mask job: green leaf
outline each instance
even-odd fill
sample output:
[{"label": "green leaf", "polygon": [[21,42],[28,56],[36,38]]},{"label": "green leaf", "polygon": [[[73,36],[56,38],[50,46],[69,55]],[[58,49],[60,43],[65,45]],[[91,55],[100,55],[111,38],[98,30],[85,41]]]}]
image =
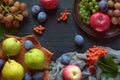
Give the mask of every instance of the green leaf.
[{"label": "green leaf", "polygon": [[5,33],[6,34],[13,35],[17,32],[17,30],[12,28],[10,29],[4,28],[6,27],[2,24],[0,24],[0,42],[3,38]]},{"label": "green leaf", "polygon": [[117,76],[118,72],[118,65],[114,62],[112,57],[111,56],[107,56],[105,57],[101,57],[97,62],[98,66],[100,67],[102,71],[102,75],[105,77],[109,78],[113,78]]}]

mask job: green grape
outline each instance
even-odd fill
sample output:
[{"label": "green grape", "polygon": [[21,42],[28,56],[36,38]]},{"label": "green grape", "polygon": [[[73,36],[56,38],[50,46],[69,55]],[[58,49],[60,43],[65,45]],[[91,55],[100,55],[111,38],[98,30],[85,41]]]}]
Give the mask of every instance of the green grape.
[{"label": "green grape", "polygon": [[81,19],[82,19],[83,23],[90,24],[90,18],[91,14],[96,13],[94,12],[98,11],[98,4],[96,0],[81,0],[79,4],[80,10],[79,14]]},{"label": "green grape", "polygon": [[93,8],[92,13],[95,13],[97,11],[94,9]]},{"label": "green grape", "polygon": [[97,12],[99,8],[98,5],[95,5],[95,9]]}]

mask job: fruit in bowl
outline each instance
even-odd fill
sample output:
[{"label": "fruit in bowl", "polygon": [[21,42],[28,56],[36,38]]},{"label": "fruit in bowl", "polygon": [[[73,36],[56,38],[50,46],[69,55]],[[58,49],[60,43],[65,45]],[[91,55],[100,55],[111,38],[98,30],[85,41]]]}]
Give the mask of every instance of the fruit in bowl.
[{"label": "fruit in bowl", "polygon": [[91,14],[90,20],[90,24],[93,29],[98,32],[103,32],[107,31],[110,27],[110,19],[108,15],[104,13],[100,12],[98,12],[94,13],[92,16]]},{"label": "fruit in bowl", "polygon": [[81,80],[82,78],[82,74],[80,69],[77,65],[71,64],[67,66],[63,69],[62,75],[64,79],[65,80]]}]

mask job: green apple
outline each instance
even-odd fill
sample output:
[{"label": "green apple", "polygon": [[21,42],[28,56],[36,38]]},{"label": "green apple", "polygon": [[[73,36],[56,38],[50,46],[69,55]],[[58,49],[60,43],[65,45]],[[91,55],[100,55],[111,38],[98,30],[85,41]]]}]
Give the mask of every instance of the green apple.
[{"label": "green apple", "polygon": [[4,40],[2,44],[2,46],[3,54],[7,56],[13,56],[17,55],[20,51],[21,49],[21,45],[20,41],[15,38],[8,38]]},{"label": "green apple", "polygon": [[43,52],[44,51],[39,50],[41,49],[34,48],[30,50],[25,54],[24,59],[24,61],[27,67],[31,69],[38,70],[43,70],[45,67],[44,63],[45,61],[45,56]]},{"label": "green apple", "polygon": [[10,60],[6,62],[2,70],[2,74],[3,80],[22,80],[24,76],[24,69],[22,65],[14,60]]}]

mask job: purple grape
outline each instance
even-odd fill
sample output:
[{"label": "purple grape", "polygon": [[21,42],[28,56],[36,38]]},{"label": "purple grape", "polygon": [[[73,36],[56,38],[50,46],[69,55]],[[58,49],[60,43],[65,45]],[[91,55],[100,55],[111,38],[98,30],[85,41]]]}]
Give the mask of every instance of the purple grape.
[{"label": "purple grape", "polygon": [[80,35],[76,35],[74,40],[75,40],[76,45],[81,46],[84,44],[84,38]]},{"label": "purple grape", "polygon": [[108,9],[108,4],[105,0],[101,0],[98,4],[99,10],[102,12],[106,12]]},{"label": "purple grape", "polygon": [[69,59],[71,58],[67,56],[63,56],[60,58],[60,62],[64,65],[66,65],[70,64],[71,59]]},{"label": "purple grape", "polygon": [[44,12],[40,12],[37,17],[39,22],[44,22],[47,18],[47,14]]},{"label": "purple grape", "polygon": [[35,16],[37,14],[41,11],[41,7],[38,5],[33,5],[32,8],[32,12]]}]

